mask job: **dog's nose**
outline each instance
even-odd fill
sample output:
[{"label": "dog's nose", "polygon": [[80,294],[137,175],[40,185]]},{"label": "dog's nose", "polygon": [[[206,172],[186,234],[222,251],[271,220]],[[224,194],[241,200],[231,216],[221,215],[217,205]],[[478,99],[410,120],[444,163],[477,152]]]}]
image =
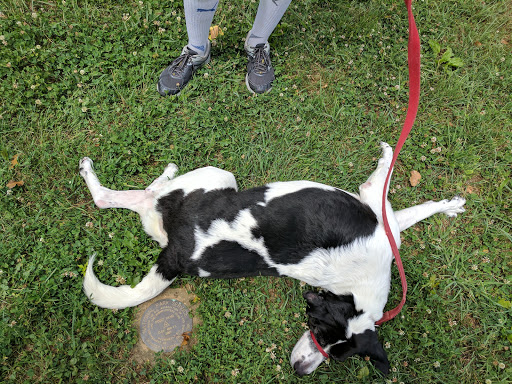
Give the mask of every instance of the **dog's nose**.
[{"label": "dog's nose", "polygon": [[300,376],[304,376],[306,374],[305,369],[301,363],[302,362],[298,361],[293,366],[296,373]]}]

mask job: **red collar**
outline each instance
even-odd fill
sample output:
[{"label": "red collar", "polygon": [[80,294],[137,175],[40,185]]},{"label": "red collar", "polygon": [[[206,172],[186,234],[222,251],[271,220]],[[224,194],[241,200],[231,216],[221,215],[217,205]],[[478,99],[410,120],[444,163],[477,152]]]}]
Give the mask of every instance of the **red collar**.
[{"label": "red collar", "polygon": [[329,356],[321,346],[316,339],[316,338],[311,330],[310,331],[310,335],[315,345],[321,354],[326,358],[330,357]]}]

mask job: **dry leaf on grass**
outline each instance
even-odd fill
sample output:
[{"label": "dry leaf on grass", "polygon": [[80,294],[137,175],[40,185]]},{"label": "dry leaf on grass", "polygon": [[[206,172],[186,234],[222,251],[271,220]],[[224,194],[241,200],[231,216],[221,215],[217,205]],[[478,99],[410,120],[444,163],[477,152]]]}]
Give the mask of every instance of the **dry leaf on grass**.
[{"label": "dry leaf on grass", "polygon": [[187,345],[188,345],[189,341],[191,337],[191,332],[185,332],[181,335],[183,336],[183,340],[180,346],[180,350]]},{"label": "dry leaf on grass", "polygon": [[223,36],[224,34],[223,30],[217,25],[213,25],[215,26],[211,26],[209,32],[209,39],[212,40],[216,39],[219,36]]},{"label": "dry leaf on grass", "polygon": [[24,185],[24,181],[20,180],[21,181],[15,181],[13,180],[9,182],[8,181],[7,185],[6,185],[8,189],[11,189],[17,186],[22,186]]},{"label": "dry leaf on grass", "polygon": [[20,154],[15,155],[11,161],[11,165],[10,163],[9,169],[13,169],[18,163],[18,159],[19,155]]},{"label": "dry leaf on grass", "polygon": [[466,188],[466,193],[471,194],[476,193],[474,194],[478,193],[478,189],[476,187],[469,185]]},{"label": "dry leaf on grass", "polygon": [[410,181],[410,185],[414,187],[414,186],[418,185],[419,182],[421,178],[421,174],[417,171],[413,170],[412,172],[411,170],[411,176],[409,180]]}]

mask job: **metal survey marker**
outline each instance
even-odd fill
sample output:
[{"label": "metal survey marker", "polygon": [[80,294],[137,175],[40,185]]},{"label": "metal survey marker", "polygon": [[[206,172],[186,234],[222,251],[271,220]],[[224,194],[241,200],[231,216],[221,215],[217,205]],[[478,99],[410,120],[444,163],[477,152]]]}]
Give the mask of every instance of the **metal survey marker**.
[{"label": "metal survey marker", "polygon": [[184,333],[192,332],[192,318],[190,318],[188,309],[184,304],[179,301],[171,299],[164,299],[151,304],[142,315],[140,326],[140,331],[142,340],[147,347],[156,352],[162,351],[165,352],[172,352],[176,347],[181,345],[184,339]]}]

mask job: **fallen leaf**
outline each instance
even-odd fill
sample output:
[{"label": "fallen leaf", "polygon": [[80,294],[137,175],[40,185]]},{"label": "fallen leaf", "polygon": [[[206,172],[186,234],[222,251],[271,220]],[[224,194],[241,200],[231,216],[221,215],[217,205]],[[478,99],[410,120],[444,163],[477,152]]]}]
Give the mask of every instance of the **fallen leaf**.
[{"label": "fallen leaf", "polygon": [[503,307],[507,309],[508,309],[512,308],[512,303],[509,301],[504,299],[500,299],[499,301],[498,299],[498,304]]},{"label": "fallen leaf", "polygon": [[181,335],[183,336],[183,340],[180,346],[180,350],[187,345],[188,345],[189,341],[191,337],[191,332],[185,332]]},{"label": "fallen leaf", "polygon": [[224,34],[223,30],[217,25],[213,26],[211,26],[209,30],[209,39],[212,40],[216,39],[219,36],[223,36]]},{"label": "fallen leaf", "polygon": [[11,180],[13,181],[8,182],[6,186],[7,186],[8,189],[11,189],[17,186],[22,186],[24,185],[24,181],[20,180],[21,181],[15,181]]},{"label": "fallen leaf", "polygon": [[11,165],[10,163],[9,169],[13,169],[18,163],[18,159],[19,155],[20,154],[15,155],[11,161]]},{"label": "fallen leaf", "polygon": [[419,182],[421,178],[421,174],[417,171],[413,170],[412,172],[411,170],[411,176],[409,180],[411,185],[411,186],[415,187],[414,186],[418,185]]},{"label": "fallen leaf", "polygon": [[479,188],[477,186],[469,185],[465,187],[465,192],[469,194],[477,194],[477,196],[480,192]]}]

